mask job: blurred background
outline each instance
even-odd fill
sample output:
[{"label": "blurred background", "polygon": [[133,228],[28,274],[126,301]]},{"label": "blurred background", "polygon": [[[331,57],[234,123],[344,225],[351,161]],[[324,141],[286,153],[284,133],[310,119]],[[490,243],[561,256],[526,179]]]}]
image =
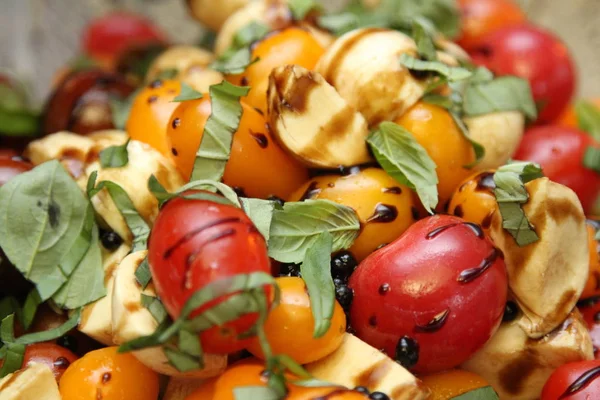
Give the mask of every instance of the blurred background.
[{"label": "blurred background", "polygon": [[[29,82],[35,98],[41,100],[46,96],[57,71],[80,52],[81,32],[91,19],[116,9],[122,9],[134,11],[150,18],[163,29],[172,43],[198,43],[204,30],[188,13],[184,0],[0,0],[0,69],[7,69],[18,72],[19,76]],[[573,54],[579,70],[579,94],[583,96],[597,96],[600,90],[600,0],[520,0],[521,5],[533,21],[551,30],[565,41]],[[332,8],[340,6],[345,0],[324,0],[323,3]]]}]

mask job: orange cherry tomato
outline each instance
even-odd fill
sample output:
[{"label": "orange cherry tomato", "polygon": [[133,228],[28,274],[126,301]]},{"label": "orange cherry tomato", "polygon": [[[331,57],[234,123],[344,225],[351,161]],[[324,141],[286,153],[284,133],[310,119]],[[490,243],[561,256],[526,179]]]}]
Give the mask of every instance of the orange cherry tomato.
[{"label": "orange cherry tomato", "polygon": [[171,151],[167,139],[167,125],[174,110],[178,107],[179,103],[171,101],[180,94],[181,84],[178,80],[156,80],[144,88],[136,97],[131,109],[129,118],[126,125],[126,130],[131,138],[138,141],[146,143],[167,157],[170,157]]},{"label": "orange cherry tomato", "polygon": [[251,90],[245,99],[246,103],[263,111],[267,112],[267,92],[269,76],[272,70],[280,66],[289,65],[298,65],[311,70],[313,69],[325,50],[317,40],[308,30],[298,27],[292,27],[268,34],[264,39],[255,44],[252,50],[252,59],[260,59],[255,63],[249,66],[242,74],[228,76],[227,79],[234,84],[251,86]]},{"label": "orange cherry tomato", "polygon": [[459,129],[449,112],[441,107],[425,103],[419,102],[395,121],[411,132],[420,145],[425,149],[437,166],[439,201],[437,209],[443,210],[452,193],[464,179],[470,175],[471,171],[465,167],[475,161],[475,155],[471,144]]},{"label": "orange cherry tomato", "polygon": [[[258,111],[242,102],[243,111],[238,130],[234,135],[230,157],[225,170],[223,179],[225,183],[242,191],[248,196],[262,198],[275,196],[286,199],[292,191],[308,179],[307,169],[281,149],[272,137],[264,116]],[[200,145],[205,124],[211,113],[211,98],[207,95],[202,99],[182,102],[173,113],[168,124],[167,134],[171,154],[178,169],[184,178],[189,179],[193,168],[196,152]]]},{"label": "orange cherry tomato", "polygon": [[428,375],[420,376],[422,383],[431,390],[431,396],[428,400],[448,400],[474,390],[485,387],[490,385],[484,378],[474,373],[462,370],[456,369]]},{"label": "orange cherry tomato", "polygon": [[600,228],[600,221],[588,219],[586,224],[588,233],[589,264],[589,276],[580,298],[585,299],[600,295],[600,257],[599,253],[600,249],[600,245],[595,238],[596,233]]},{"label": "orange cherry tomato", "polygon": [[140,400],[157,400],[159,393],[159,378],[158,374],[142,364],[130,353],[121,354],[117,352],[117,347],[108,347],[90,352],[72,364],[64,373],[59,384],[60,393],[63,400],[129,400],[133,399]]},{"label": "orange cherry tomato", "polygon": [[497,207],[496,199],[494,194],[495,184],[493,178],[494,171],[484,171],[475,174],[466,179],[455,191],[451,198],[448,208],[448,213],[464,219],[469,222],[475,223],[481,226],[487,232],[490,228],[493,215]]},{"label": "orange cherry tomato", "polygon": [[[559,118],[557,122],[560,125],[576,128],[580,128],[579,127],[577,116],[575,112],[574,106],[572,103],[563,114]],[[593,99],[586,100],[600,110],[600,98]]]},{"label": "orange cherry tomato", "polygon": [[[332,353],[341,345],[346,329],[346,317],[340,305],[336,300],[330,328],[321,338],[313,338],[314,320],[310,306],[310,301],[304,281],[298,277],[282,277],[275,279],[281,291],[281,297],[280,304],[274,309],[270,313],[265,324],[265,331],[274,354],[286,354],[301,364],[305,364],[316,361]],[[264,358],[258,339],[254,338],[248,348],[251,353],[260,358]]]},{"label": "orange cherry tomato", "polygon": [[458,2],[462,18],[462,33],[457,43],[466,50],[470,50],[477,45],[479,38],[486,34],[504,27],[521,23],[527,19],[525,14],[513,0],[459,0]]},{"label": "orange cherry tomato", "polygon": [[353,208],[357,213],[362,225],[361,233],[355,241],[350,251],[359,262],[381,246],[391,242],[400,236],[418,217],[419,212],[417,208],[414,196],[409,188],[399,183],[379,168],[368,168],[361,170],[357,168],[351,168],[348,175],[327,175],[315,177],[300,188],[290,196],[290,200],[295,201],[310,199],[327,199]]}]

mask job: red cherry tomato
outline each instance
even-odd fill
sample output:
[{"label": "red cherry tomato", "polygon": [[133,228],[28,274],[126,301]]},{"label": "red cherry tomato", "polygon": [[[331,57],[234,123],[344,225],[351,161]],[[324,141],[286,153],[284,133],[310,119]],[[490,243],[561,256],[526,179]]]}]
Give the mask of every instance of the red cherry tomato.
[{"label": "red cherry tomato", "polygon": [[461,36],[456,42],[467,51],[476,46],[481,37],[486,34],[492,32],[501,28],[521,23],[526,21],[526,14],[511,0],[458,0],[461,14]]},{"label": "red cherry tomato", "polygon": [[83,34],[82,45],[86,54],[96,59],[110,63],[114,62],[123,51],[132,46],[166,42],[166,36],[157,26],[147,19],[139,15],[125,12],[113,12],[97,19],[91,22],[87,27]]},{"label": "red cherry tomato", "polygon": [[474,62],[487,67],[498,75],[515,75],[529,80],[534,98],[541,110],[539,117],[539,122],[546,123],[558,118],[568,105],[574,93],[576,85],[576,80],[574,64],[567,48],[558,38],[540,28],[529,25],[519,25],[504,28],[486,35],[478,43],[470,52]]},{"label": "red cherry tomato", "polygon": [[596,297],[596,298],[584,300],[578,303],[578,307],[582,314],[590,333],[593,346],[595,359],[600,359],[600,299]]},{"label": "red cherry tomato", "polygon": [[[178,317],[186,301],[194,292],[219,279],[254,272],[263,272],[270,273],[270,264],[264,239],[244,212],[238,208],[202,200],[190,200],[177,198],[168,202],[161,210],[156,220],[149,241],[149,262],[156,289],[170,315],[174,318]],[[222,354],[237,351],[249,344],[249,339],[242,340],[237,337],[256,323],[257,314],[247,314],[239,319],[220,327],[211,328],[200,335],[205,352]],[[195,313],[201,313],[206,307],[198,309]]]},{"label": "red cherry tomato", "polygon": [[34,167],[28,162],[17,159],[0,156],[0,187],[6,183],[11,179],[16,176],[24,172],[31,170]]},{"label": "red cherry tomato", "polygon": [[33,363],[41,363],[47,365],[52,371],[57,381],[58,382],[65,371],[78,357],[72,352],[65,348],[53,343],[36,343],[26,347],[22,369]]},{"label": "red cherry tomato", "polygon": [[585,361],[569,363],[564,365],[555,370],[546,383],[542,391],[541,400],[583,400],[600,399],[600,360],[592,360],[590,361]]},{"label": "red cherry tomato", "polygon": [[420,373],[431,373],[455,367],[465,361],[489,339],[500,324],[505,307],[507,292],[507,274],[501,252],[495,248],[479,226],[453,216],[437,215],[416,222],[398,239],[365,259],[350,278],[349,286],[354,290],[354,299],[351,308],[351,324],[359,337],[376,348],[381,349],[402,364]]},{"label": "red cherry tomato", "polygon": [[600,145],[592,137],[577,129],[555,125],[547,125],[533,128],[526,132],[514,157],[519,160],[527,160],[539,163],[542,167],[546,176],[553,181],[567,186],[576,192],[586,212],[590,211],[596,198],[600,192],[600,174],[588,168],[583,165],[583,157],[588,146],[599,147]]}]

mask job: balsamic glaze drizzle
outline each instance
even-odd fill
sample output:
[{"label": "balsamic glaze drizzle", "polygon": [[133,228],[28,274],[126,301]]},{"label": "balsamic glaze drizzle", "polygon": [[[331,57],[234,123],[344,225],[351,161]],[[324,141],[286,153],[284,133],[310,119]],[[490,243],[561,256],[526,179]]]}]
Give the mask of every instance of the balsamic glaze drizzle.
[{"label": "balsamic glaze drizzle", "polygon": [[483,259],[479,266],[472,268],[464,270],[460,273],[457,279],[458,283],[468,283],[474,280],[483,274],[486,270],[490,268],[499,256],[499,251],[494,247],[491,252],[487,257]]},{"label": "balsamic glaze drizzle", "polygon": [[414,329],[415,332],[426,333],[431,333],[436,332],[442,328],[445,324],[450,313],[450,309],[447,309],[434,316],[432,320],[425,325],[416,325]]},{"label": "balsamic glaze drizzle", "polygon": [[205,230],[219,225],[236,222],[241,222],[241,219],[237,217],[231,217],[225,218],[219,220],[213,221],[189,232],[184,235],[165,251],[163,255],[163,259],[169,258],[176,249],[180,246],[184,244],[200,233]]},{"label": "balsamic glaze drizzle", "polygon": [[575,394],[583,389],[588,385],[594,380],[600,376],[600,366],[598,366],[585,372],[574,381],[558,399],[559,400],[564,399]]}]

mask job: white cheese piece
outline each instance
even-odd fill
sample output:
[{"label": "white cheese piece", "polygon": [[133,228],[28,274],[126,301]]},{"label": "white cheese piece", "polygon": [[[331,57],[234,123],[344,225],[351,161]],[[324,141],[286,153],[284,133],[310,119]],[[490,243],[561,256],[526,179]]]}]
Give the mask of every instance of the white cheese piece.
[{"label": "white cheese piece", "polygon": [[61,398],[56,380],[53,373],[49,367],[44,364],[38,363],[33,363],[26,368],[15,372],[4,377],[0,382],[0,400],[61,400]]}]

